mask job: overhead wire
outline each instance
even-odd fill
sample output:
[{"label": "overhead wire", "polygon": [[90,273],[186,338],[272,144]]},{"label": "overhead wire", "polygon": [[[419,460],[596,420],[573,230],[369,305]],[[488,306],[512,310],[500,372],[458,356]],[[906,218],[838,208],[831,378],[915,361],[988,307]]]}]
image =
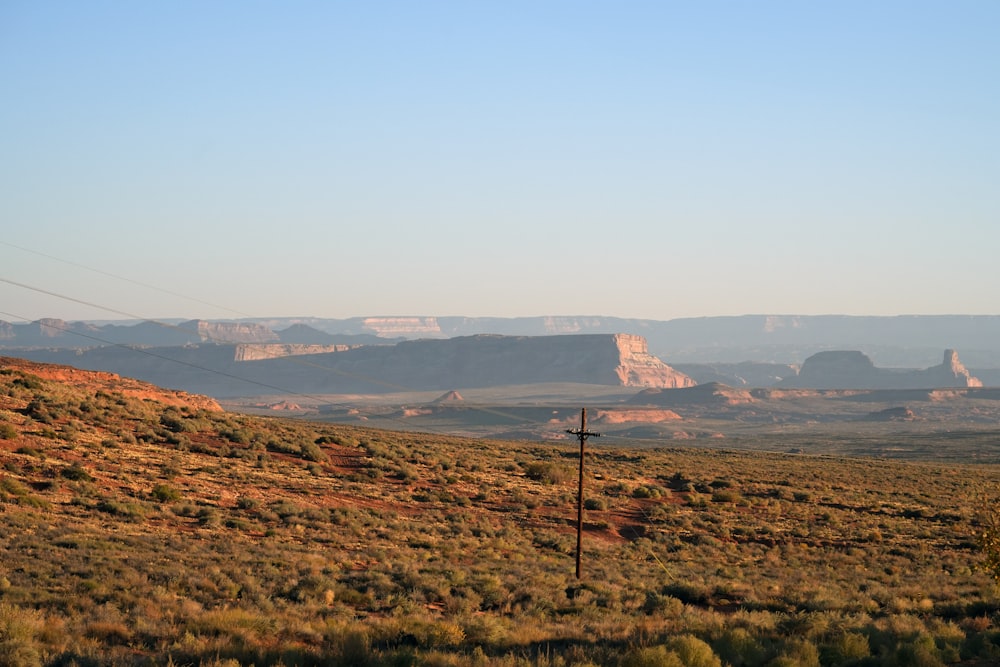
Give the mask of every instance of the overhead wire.
[{"label": "overhead wire", "polygon": [[249,318],[253,316],[225,306],[213,303],[154,285],[116,274],[100,269],[21,246],[0,239],[0,244],[12,248],[85,270],[96,274],[108,277],[165,294],[222,310],[228,311],[234,314]]}]

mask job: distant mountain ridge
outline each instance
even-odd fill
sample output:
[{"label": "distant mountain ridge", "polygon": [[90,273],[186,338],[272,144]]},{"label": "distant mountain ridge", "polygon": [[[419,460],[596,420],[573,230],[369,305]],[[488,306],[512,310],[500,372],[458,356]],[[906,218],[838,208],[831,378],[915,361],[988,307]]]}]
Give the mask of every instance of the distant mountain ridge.
[{"label": "distant mountain ridge", "polygon": [[383,393],[432,389],[437,390],[542,383],[573,383],[628,387],[655,387],[666,388],[694,386],[694,381],[648,353],[645,340],[638,336],[593,334],[576,336],[510,336],[488,335],[407,341],[392,345],[365,345],[320,353],[268,356],[278,345],[217,344],[162,347],[151,350],[128,347],[106,346],[84,350],[35,349],[18,351],[18,356],[38,361],[72,365],[79,368],[112,372],[160,385],[218,397],[248,396],[275,393]]},{"label": "distant mountain ridge", "polygon": [[433,339],[485,334],[524,336],[630,333],[646,338],[650,353],[673,364],[709,364],[751,362],[798,365],[814,353],[827,350],[859,350],[884,367],[925,368],[938,362],[942,349],[958,349],[971,369],[1000,369],[1000,315],[809,316],[789,315],[747,315],[660,320],[591,316],[546,316],[511,318],[406,316],[364,317],[341,319],[315,318],[263,318],[209,323],[199,320],[178,324],[143,323],[94,325],[89,323],[42,320],[28,324],[0,323],[0,349],[43,347],[92,347],[104,344],[150,346],[216,343],[276,343],[310,345],[391,343],[403,339]]}]

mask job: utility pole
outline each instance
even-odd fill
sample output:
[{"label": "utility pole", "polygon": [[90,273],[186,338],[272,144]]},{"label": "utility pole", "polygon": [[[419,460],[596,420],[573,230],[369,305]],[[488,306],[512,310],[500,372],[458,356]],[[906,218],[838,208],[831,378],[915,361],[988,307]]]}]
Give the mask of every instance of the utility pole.
[{"label": "utility pole", "polygon": [[600,437],[600,433],[587,431],[586,426],[586,407],[581,410],[581,425],[579,429],[567,429],[566,432],[578,437],[580,444],[577,520],[576,578],[581,579],[582,538],[583,524],[583,497],[584,475],[585,441],[589,436]]}]

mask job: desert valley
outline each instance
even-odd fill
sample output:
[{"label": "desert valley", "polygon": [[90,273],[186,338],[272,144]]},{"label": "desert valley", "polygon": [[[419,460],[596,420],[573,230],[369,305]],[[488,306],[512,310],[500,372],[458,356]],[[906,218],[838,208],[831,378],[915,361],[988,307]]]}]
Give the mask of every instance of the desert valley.
[{"label": "desert valley", "polygon": [[[406,340],[403,329],[319,335],[298,323],[277,332],[260,323],[73,324],[51,321],[7,326],[0,366],[0,665],[517,665],[551,667],[566,665],[990,665],[1000,658],[1000,596],[994,581],[1000,559],[996,480],[1000,467],[1000,393],[946,346],[923,368],[882,367],[860,349],[812,349],[800,340],[804,360],[666,361],[638,333],[473,334]],[[582,577],[573,573],[578,446],[572,434],[584,406],[599,438],[588,443]]]}]

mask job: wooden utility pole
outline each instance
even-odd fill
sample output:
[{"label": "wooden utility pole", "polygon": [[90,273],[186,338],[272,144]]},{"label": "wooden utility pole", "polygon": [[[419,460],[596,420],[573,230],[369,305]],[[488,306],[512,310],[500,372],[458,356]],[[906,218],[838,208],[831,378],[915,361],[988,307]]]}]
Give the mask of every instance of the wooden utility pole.
[{"label": "wooden utility pole", "polygon": [[578,494],[576,567],[576,578],[581,579],[582,540],[583,522],[583,497],[584,475],[585,443],[587,438],[591,436],[600,437],[600,433],[586,431],[586,407],[581,410],[581,425],[579,429],[567,429],[566,432],[577,436],[580,443]]}]

